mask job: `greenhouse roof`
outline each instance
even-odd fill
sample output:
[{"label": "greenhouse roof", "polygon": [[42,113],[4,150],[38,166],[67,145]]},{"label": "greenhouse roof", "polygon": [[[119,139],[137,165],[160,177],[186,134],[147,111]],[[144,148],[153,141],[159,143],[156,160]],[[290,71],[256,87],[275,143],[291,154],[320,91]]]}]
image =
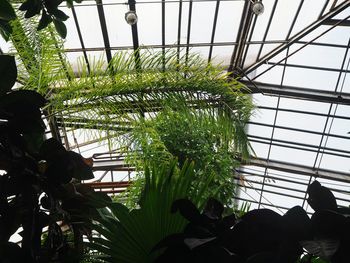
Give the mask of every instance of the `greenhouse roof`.
[{"label": "greenhouse roof", "polygon": [[[249,122],[248,129],[249,139],[256,153],[251,162],[238,169],[235,176],[241,187],[240,200],[247,200],[260,207],[271,207],[281,212],[295,204],[307,208],[305,188],[317,177],[334,191],[340,205],[349,206],[350,196],[349,184],[350,180],[350,80],[349,76],[350,52],[350,0],[299,0],[293,1],[263,0],[264,12],[258,15],[253,12],[254,0],[141,0],[137,1],[103,0],[85,0],[80,4],[75,4],[73,8],[61,7],[70,17],[66,22],[68,32],[64,47],[68,60],[74,64],[79,56],[86,61],[87,70],[97,56],[109,62],[117,51],[131,52],[138,49],[142,52],[150,48],[157,50],[177,49],[179,53],[198,52],[206,60],[223,64],[232,75],[239,78],[253,92],[252,96],[257,108]],[[109,154],[102,155],[96,140],[91,141],[69,135],[70,144],[82,152],[97,153],[100,163],[96,170],[107,172],[114,170],[122,170],[123,164],[116,165],[109,161]],[[124,19],[127,11],[135,11],[139,22],[130,26]],[[10,52],[9,45],[1,40],[0,45],[2,53]]]}]

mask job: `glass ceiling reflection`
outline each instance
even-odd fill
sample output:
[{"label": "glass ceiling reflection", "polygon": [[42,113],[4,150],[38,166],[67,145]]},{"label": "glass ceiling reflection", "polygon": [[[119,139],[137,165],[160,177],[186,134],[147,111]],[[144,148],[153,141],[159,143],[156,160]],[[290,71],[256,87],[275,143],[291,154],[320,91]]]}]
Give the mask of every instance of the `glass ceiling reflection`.
[{"label": "glass ceiling reflection", "polygon": [[[350,198],[346,181],[350,181],[350,142],[349,138],[350,124],[350,81],[349,72],[350,54],[349,50],[350,38],[350,1],[310,0],[285,1],[271,0],[262,0],[265,9],[263,14],[258,16],[252,13],[249,1],[239,0],[136,0],[136,12],[138,16],[137,30],[138,34],[133,36],[130,25],[125,22],[124,15],[129,10],[131,1],[120,1],[112,0],[94,1],[86,0],[81,4],[75,4],[74,9],[62,8],[71,18],[66,22],[68,33],[64,46],[68,60],[74,65],[80,56],[88,66],[96,58],[103,58],[106,64],[116,51],[129,52],[136,47],[157,49],[178,48],[179,52],[197,52],[214,63],[222,63],[245,83],[252,91],[257,108],[247,128],[250,140],[256,153],[256,162],[240,168],[235,176],[241,186],[239,199],[252,201],[252,207],[270,207],[280,212],[294,205],[302,205],[306,209],[305,192],[308,184],[317,176],[324,174],[329,170],[342,173],[342,179],[337,182],[323,178],[319,179],[335,190],[340,204],[348,206]],[[85,156],[108,152],[108,142],[100,144],[93,138],[83,138],[78,130],[71,130],[67,128],[67,142],[74,150],[78,150]],[[111,166],[109,173],[103,180],[125,180],[125,172],[115,172]],[[1,50],[5,53],[10,52],[10,45],[0,40]],[[309,167],[310,173],[300,172],[304,167]],[[97,171],[98,177],[103,176],[104,171]],[[289,165],[289,171],[283,168],[285,164]],[[276,165],[268,166],[276,160]]]}]

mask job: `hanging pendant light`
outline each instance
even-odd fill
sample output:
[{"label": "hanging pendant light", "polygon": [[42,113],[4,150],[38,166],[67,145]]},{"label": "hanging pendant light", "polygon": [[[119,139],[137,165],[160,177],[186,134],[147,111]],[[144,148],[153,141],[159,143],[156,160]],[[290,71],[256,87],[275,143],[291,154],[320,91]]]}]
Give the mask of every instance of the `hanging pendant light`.
[{"label": "hanging pendant light", "polygon": [[263,14],[264,10],[264,6],[262,2],[260,1],[256,1],[252,2],[252,10],[255,15],[259,15]]},{"label": "hanging pendant light", "polygon": [[135,25],[137,23],[138,19],[137,15],[135,11],[129,11],[125,13],[125,18],[126,22],[130,25]]}]

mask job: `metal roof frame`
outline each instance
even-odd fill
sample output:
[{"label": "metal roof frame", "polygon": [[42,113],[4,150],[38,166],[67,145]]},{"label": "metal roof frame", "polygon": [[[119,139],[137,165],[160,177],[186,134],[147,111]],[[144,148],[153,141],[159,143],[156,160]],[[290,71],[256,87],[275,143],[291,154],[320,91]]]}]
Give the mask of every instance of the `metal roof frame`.
[{"label": "metal roof frame", "polygon": [[[252,91],[253,95],[261,94],[266,97],[274,96],[276,105],[258,105],[257,108],[273,115],[273,123],[267,123],[251,120],[248,125],[270,129],[270,136],[249,134],[251,142],[267,146],[268,151],[266,159],[253,158],[248,165],[264,169],[260,173],[250,174],[261,177],[262,181],[251,180],[246,177],[247,183],[249,179],[254,186],[246,187],[261,193],[258,201],[247,197],[236,197],[241,200],[247,200],[260,206],[275,207],[283,210],[288,208],[265,201],[264,193],[283,195],[283,190],[292,190],[285,186],[279,186],[282,192],[265,188],[272,185],[266,180],[270,177],[269,170],[306,175],[307,181],[302,185],[306,188],[313,178],[320,177],[340,182],[349,183],[350,173],[324,170],[320,165],[323,154],[350,160],[350,151],[327,146],[328,138],[343,140],[348,140],[347,135],[332,132],[330,128],[335,120],[344,121],[350,121],[350,116],[336,113],[337,107],[346,107],[350,105],[350,94],[348,89],[344,90],[343,76],[350,73],[348,66],[350,43],[326,42],[319,41],[322,37],[336,28],[342,28],[350,32],[350,15],[338,17],[342,12],[350,10],[350,0],[336,1],[325,0],[319,2],[320,11],[312,23],[301,28],[299,32],[293,33],[306,7],[308,0],[299,0],[293,13],[284,38],[276,39],[269,38],[281,1],[275,0],[270,0],[271,8],[263,15],[268,16],[261,37],[255,37],[259,24],[259,17],[252,12],[250,0],[159,0],[142,1],[128,0],[127,2],[101,0],[85,1],[71,9],[80,46],[65,48],[66,53],[82,52],[88,71],[91,72],[88,52],[101,51],[106,55],[108,65],[112,58],[113,51],[121,51],[134,50],[136,66],[140,58],[140,51],[149,48],[161,49],[164,54],[168,48],[176,48],[180,57],[180,52],[185,52],[186,57],[192,48],[205,48],[207,52],[207,61],[214,63],[215,49],[221,47],[233,48],[226,66],[232,77],[237,77]],[[131,25],[130,31],[132,43],[125,45],[116,45],[108,34],[109,25],[105,9],[111,6],[127,6],[129,10],[137,13],[138,5],[160,4],[160,43],[152,44],[147,43],[143,45],[137,24]],[[318,47],[339,48],[344,52],[341,65],[337,67],[321,65],[311,65],[293,62],[291,58],[307,47]],[[290,85],[286,82],[286,75],[290,69],[301,69],[338,74],[334,87],[309,88]],[[77,9],[86,6],[96,6],[104,46],[87,47],[82,28],[81,22],[78,18]],[[232,1],[242,4],[236,38],[228,41],[218,40],[218,26],[223,3]],[[194,42],[192,38],[194,31],[193,13],[197,4],[213,2],[213,20],[208,29],[208,41]],[[269,159],[271,151],[275,146],[291,149],[316,153],[315,161],[307,167],[293,162],[284,162]],[[306,128],[294,127],[278,124],[278,115],[284,113],[290,113],[313,117],[321,117],[325,119],[322,131],[310,130]],[[84,119],[68,120],[62,117],[55,119],[49,123],[54,135],[59,138],[61,133],[68,142],[67,133],[84,125]],[[277,138],[274,133],[280,130],[312,135],[321,137],[318,145]],[[323,112],[287,107],[282,104],[286,97],[294,100],[318,102],[326,105],[327,111]],[[170,3],[179,5],[175,10],[177,29],[175,42],[168,43],[166,27],[168,13],[166,7]],[[116,166],[109,162],[113,155],[108,155],[104,161],[99,160],[95,170],[107,172],[130,169],[120,165]],[[262,77],[275,69],[281,70],[281,77],[278,82],[260,81]],[[71,148],[87,147],[96,143],[96,139],[78,144],[75,140]],[[258,48],[253,62],[247,63],[251,48]],[[302,197],[292,194],[287,194],[291,197],[302,200],[305,207],[306,194]],[[250,175],[244,166],[237,170],[238,174]],[[308,40],[305,38],[321,28],[325,29]],[[275,47],[268,53],[263,52],[266,47]],[[116,122],[111,129],[116,130],[120,129]],[[341,201],[349,201],[349,199],[338,197]],[[102,128],[102,125],[90,128]],[[296,193],[302,190],[295,189]]]}]

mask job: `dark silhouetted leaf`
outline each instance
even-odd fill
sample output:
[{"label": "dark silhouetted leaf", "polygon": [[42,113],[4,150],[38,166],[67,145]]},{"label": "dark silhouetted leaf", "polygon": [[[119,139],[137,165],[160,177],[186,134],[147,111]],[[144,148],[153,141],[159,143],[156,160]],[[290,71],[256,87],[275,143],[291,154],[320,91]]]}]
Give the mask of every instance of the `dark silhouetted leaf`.
[{"label": "dark silhouetted leaf", "polygon": [[0,19],[0,33],[2,37],[3,37],[6,42],[8,41],[12,32],[12,28],[10,24],[6,21]]},{"label": "dark silhouetted leaf", "polygon": [[283,238],[283,232],[282,234],[283,225],[282,216],[271,210],[267,209],[257,209],[248,212],[242,217],[240,222],[235,225],[227,239],[226,243],[229,250],[243,256],[248,257],[261,252],[274,250],[278,249]]},{"label": "dark silhouetted leaf", "polygon": [[316,211],[328,209],[331,210],[335,210],[337,209],[337,205],[336,200],[332,192],[327,188],[323,186],[317,181],[316,180],[308,187],[307,192],[309,196],[308,200],[307,200],[310,206]]},{"label": "dark silhouetted leaf", "polygon": [[44,3],[49,13],[50,13],[54,10],[58,8],[58,6],[64,1],[62,0],[44,0]]},{"label": "dark silhouetted leaf", "polygon": [[0,245],[0,248],[1,262],[17,263],[21,263],[25,262],[27,263],[31,263],[33,262],[30,258],[24,251],[24,250],[20,248],[17,244],[10,242],[3,244]]},{"label": "dark silhouetted leaf", "polygon": [[195,223],[189,222],[191,223],[188,223],[184,230],[184,234],[188,237],[205,238],[213,237],[214,235],[214,233],[212,232],[207,228],[203,226],[199,225]]},{"label": "dark silhouetted leaf", "polygon": [[342,215],[332,211],[326,210],[315,212],[311,218],[312,227],[314,234],[315,238],[328,239],[341,239],[341,238],[346,230],[347,226],[347,218]]},{"label": "dark silhouetted leaf", "polygon": [[43,10],[41,18],[38,25],[37,30],[41,30],[47,27],[52,21],[52,20],[51,16],[46,13],[47,12]]},{"label": "dark silhouetted leaf", "polygon": [[71,161],[70,171],[73,178],[75,178],[79,180],[86,180],[93,179],[94,177],[91,167],[87,165],[84,161],[83,157],[79,154],[72,151],[69,151],[68,154]]},{"label": "dark silhouetted leaf", "polygon": [[53,14],[57,20],[61,21],[65,21],[70,17],[67,15],[62,11],[58,9],[54,9],[56,10],[52,10],[51,12],[52,16]]},{"label": "dark silhouetted leaf", "polygon": [[38,109],[37,112],[33,114],[30,113],[32,112],[28,112],[29,114],[16,115],[15,117],[10,119],[9,122],[9,127],[15,132],[19,132],[24,134],[33,133],[44,133],[45,129],[45,125],[41,118],[40,117],[40,112]]},{"label": "dark silhouetted leaf", "polygon": [[4,55],[0,55],[0,74],[1,78],[0,87],[0,97],[10,91],[12,87],[15,83],[17,76],[17,69],[15,61],[15,58],[12,56]]},{"label": "dark silhouetted leaf", "polygon": [[287,213],[282,217],[284,231],[287,235],[287,236],[293,240],[299,241],[304,240],[311,238],[311,221],[306,212],[303,208],[299,206],[296,206],[287,211]]},{"label": "dark silhouetted leaf", "polygon": [[17,90],[10,93],[5,96],[0,97],[0,107],[15,113],[28,113],[28,111],[42,107],[46,104],[46,101],[44,97],[38,93],[34,91],[28,90]]},{"label": "dark silhouetted leaf", "polygon": [[40,201],[40,205],[45,209],[49,209],[51,208],[51,204],[49,199],[47,195],[43,195],[45,196],[41,197]]},{"label": "dark silhouetted leaf", "polygon": [[48,179],[49,183],[53,185],[66,184],[70,182],[72,178],[72,172],[70,171],[71,161],[68,155],[69,154],[64,154],[56,156],[56,159],[48,164],[45,174]]},{"label": "dark silhouetted leaf", "polygon": [[62,21],[55,19],[53,21],[56,29],[58,33],[62,38],[66,38],[67,33],[67,29],[65,25]]},{"label": "dark silhouetted leaf", "polygon": [[39,153],[40,148],[44,141],[43,134],[41,133],[29,133],[23,135],[23,139],[25,140],[28,152],[32,154],[36,154]]},{"label": "dark silhouetted leaf", "polygon": [[183,233],[177,233],[168,236],[158,243],[151,251],[156,251],[162,248],[171,246],[184,244],[184,239],[185,237]]},{"label": "dark silhouetted leaf", "polygon": [[276,257],[276,252],[263,252],[254,255],[248,258],[248,260],[244,263],[279,263],[275,261]]},{"label": "dark silhouetted leaf", "polygon": [[19,8],[20,11],[25,11],[29,9],[34,3],[34,0],[28,0],[24,2],[23,2]]},{"label": "dark silhouetted leaf", "polygon": [[86,196],[89,201],[89,205],[93,207],[94,208],[103,208],[110,204],[112,202],[111,198],[106,194],[108,193],[101,192],[97,192],[93,191],[95,192],[86,195]]},{"label": "dark silhouetted leaf", "polygon": [[181,215],[189,221],[192,222],[197,222],[200,220],[201,216],[197,208],[196,207],[190,200],[186,199],[178,199],[172,204],[171,211],[173,213],[179,211]]},{"label": "dark silhouetted leaf", "polygon": [[68,9],[69,8],[72,8],[73,6],[73,0],[66,0],[67,4]]},{"label": "dark silhouetted leaf", "polygon": [[320,240],[301,241],[300,243],[309,253],[328,261],[335,253],[338,249],[340,243],[339,240],[325,239],[318,239]]},{"label": "dark silhouetted leaf", "polygon": [[209,218],[213,220],[216,220],[221,219],[224,208],[222,204],[220,202],[213,198],[209,198],[204,209],[203,214]]},{"label": "dark silhouetted leaf", "polygon": [[206,238],[186,238],[185,237],[184,242],[191,250],[196,248],[200,246],[208,244],[208,243],[213,241],[216,240],[216,237],[210,237]]},{"label": "dark silhouetted leaf", "polygon": [[76,190],[76,192],[81,193],[79,194],[86,195],[93,194],[95,192],[93,188],[89,185],[85,184],[75,184],[74,186]]},{"label": "dark silhouetted leaf", "polygon": [[232,214],[225,217],[220,221],[217,224],[217,229],[219,232],[228,230],[229,229],[234,226],[234,225],[236,222],[236,216],[233,214]]},{"label": "dark silhouetted leaf", "polygon": [[40,14],[42,7],[41,2],[37,1],[32,1],[33,3],[29,5],[25,14],[25,18],[30,18],[36,15]]},{"label": "dark silhouetted leaf", "polygon": [[59,141],[54,138],[47,139],[49,140],[44,141],[40,148],[39,154],[42,159],[52,162],[56,160],[59,156],[66,154],[66,151],[62,144]]},{"label": "dark silhouetted leaf", "polygon": [[16,17],[15,11],[13,9],[10,3],[6,0],[0,0],[0,19],[7,21],[9,21],[15,19]]}]

